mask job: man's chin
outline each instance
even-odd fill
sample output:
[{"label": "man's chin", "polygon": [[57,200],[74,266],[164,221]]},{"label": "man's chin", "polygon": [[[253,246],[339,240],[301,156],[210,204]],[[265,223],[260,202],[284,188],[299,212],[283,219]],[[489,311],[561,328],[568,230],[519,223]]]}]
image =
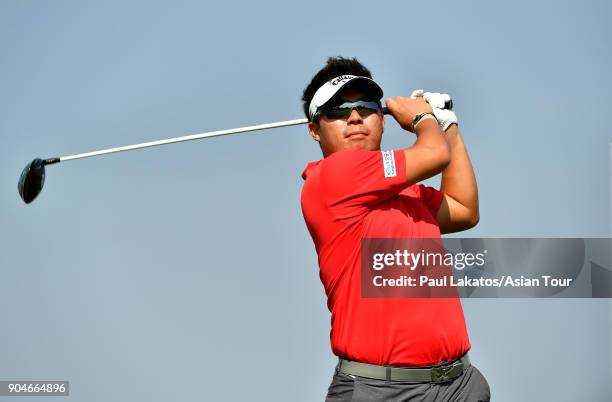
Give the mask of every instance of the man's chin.
[{"label": "man's chin", "polygon": [[380,150],[380,143],[374,143],[366,141],[354,141],[354,140],[345,143],[340,147],[328,152],[324,152],[324,156],[328,156],[336,152],[343,150],[358,149],[362,149],[372,151]]},{"label": "man's chin", "polygon": [[379,150],[381,145],[377,144],[376,144],[363,140],[357,141],[359,140],[352,140],[347,143],[345,149],[356,149],[375,150]]}]

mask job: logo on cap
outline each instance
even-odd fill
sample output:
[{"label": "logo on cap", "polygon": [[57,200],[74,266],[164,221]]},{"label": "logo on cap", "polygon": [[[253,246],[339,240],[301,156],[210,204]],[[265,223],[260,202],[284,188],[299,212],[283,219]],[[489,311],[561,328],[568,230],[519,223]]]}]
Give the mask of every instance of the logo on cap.
[{"label": "logo on cap", "polygon": [[331,85],[335,85],[334,86],[344,81],[349,80],[355,77],[356,76],[350,75],[343,75],[338,77],[337,77],[331,81]]}]

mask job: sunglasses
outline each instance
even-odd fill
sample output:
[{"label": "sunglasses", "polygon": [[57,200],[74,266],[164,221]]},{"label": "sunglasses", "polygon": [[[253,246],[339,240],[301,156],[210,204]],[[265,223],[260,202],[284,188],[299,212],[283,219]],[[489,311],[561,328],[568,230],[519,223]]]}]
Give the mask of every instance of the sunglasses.
[{"label": "sunglasses", "polygon": [[348,101],[338,105],[323,108],[315,114],[316,121],[322,115],[329,119],[347,119],[351,114],[353,109],[356,109],[359,115],[364,118],[378,112],[381,108],[380,102],[367,100],[360,100],[356,101]]}]

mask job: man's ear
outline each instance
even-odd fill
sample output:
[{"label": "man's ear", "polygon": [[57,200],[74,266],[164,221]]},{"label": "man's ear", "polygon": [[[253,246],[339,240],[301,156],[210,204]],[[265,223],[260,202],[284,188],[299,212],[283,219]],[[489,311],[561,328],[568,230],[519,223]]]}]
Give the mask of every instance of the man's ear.
[{"label": "man's ear", "polygon": [[320,142],[320,136],[319,131],[320,129],[318,124],[313,122],[309,122],[308,125],[308,129],[309,133],[313,139],[314,140],[318,142]]}]

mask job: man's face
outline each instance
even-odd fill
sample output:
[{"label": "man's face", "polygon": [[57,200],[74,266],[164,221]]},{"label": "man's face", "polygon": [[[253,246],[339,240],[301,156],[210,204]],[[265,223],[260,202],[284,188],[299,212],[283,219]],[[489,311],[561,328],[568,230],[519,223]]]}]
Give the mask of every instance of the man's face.
[{"label": "man's face", "polygon": [[[339,150],[347,149],[362,148],[368,150],[379,150],[384,128],[384,120],[382,112],[379,111],[364,118],[360,116],[356,109],[353,109],[349,117],[345,119],[329,119],[321,114],[318,123],[310,122],[308,125],[308,129],[313,139],[319,143],[323,152],[324,158]],[[347,89],[346,91],[342,91],[337,98],[346,101],[351,101],[367,99],[366,94],[360,90],[356,89]]]}]

